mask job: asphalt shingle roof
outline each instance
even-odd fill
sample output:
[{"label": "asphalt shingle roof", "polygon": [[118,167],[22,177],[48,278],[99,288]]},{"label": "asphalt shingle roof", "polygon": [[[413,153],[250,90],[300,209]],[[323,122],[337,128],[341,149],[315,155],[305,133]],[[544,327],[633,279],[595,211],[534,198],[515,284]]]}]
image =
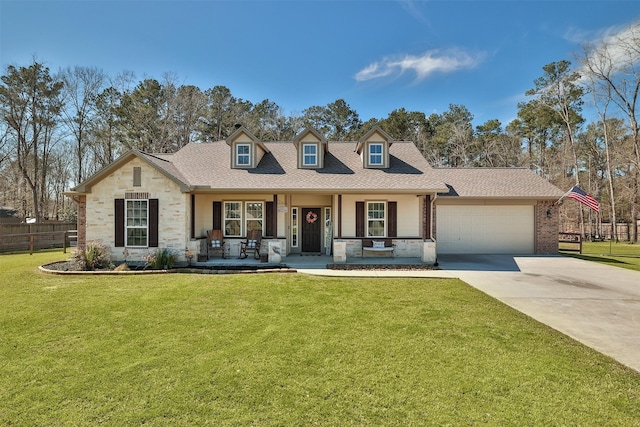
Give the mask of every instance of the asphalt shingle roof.
[{"label": "asphalt shingle roof", "polygon": [[148,154],[133,150],[74,189],[83,192],[130,155],[141,156],[180,184],[184,191],[207,191],[224,192],[275,191],[341,193],[403,193],[422,194],[436,192],[442,197],[471,198],[558,199],[565,193],[527,168],[432,168],[412,142],[393,142],[389,149],[390,157],[390,167],[383,169],[365,169],[359,154],[355,152],[357,142],[329,142],[322,169],[298,169],[297,164],[297,149],[292,141],[263,143],[268,150],[255,169],[235,169],[231,167],[231,147],[224,141],[209,143],[190,143],[174,154]]},{"label": "asphalt shingle roof", "polygon": [[394,142],[390,148],[390,167],[385,169],[363,169],[361,157],[355,151],[356,142],[329,142],[329,151],[325,156],[324,169],[298,169],[297,164],[297,152],[293,142],[279,142],[263,143],[271,151],[264,156],[257,167],[253,169],[232,169],[230,165],[232,153],[230,147],[223,141],[209,143],[189,144],[173,155],[164,157],[180,172],[190,186],[207,187],[219,191],[276,190],[341,191],[410,191],[414,192],[445,191],[446,187],[414,145],[408,142]]},{"label": "asphalt shingle roof", "polygon": [[559,198],[565,193],[527,168],[439,168],[434,170],[438,178],[444,182],[450,190],[446,193],[440,194],[440,196],[467,198],[529,198],[548,199]]}]

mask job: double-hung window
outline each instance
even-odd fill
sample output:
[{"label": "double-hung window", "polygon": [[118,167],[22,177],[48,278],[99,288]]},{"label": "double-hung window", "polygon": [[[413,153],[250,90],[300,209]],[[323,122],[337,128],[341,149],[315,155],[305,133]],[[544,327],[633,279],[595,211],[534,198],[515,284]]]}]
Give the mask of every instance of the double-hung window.
[{"label": "double-hung window", "polygon": [[263,220],[264,210],[262,202],[245,202],[245,232],[247,233],[253,230],[263,230]]},{"label": "double-hung window", "polygon": [[379,166],[383,164],[383,145],[378,143],[369,143],[369,165]]},{"label": "double-hung window", "polygon": [[385,237],[386,233],[386,202],[367,202],[367,237]]},{"label": "double-hung window", "polygon": [[241,166],[249,166],[251,162],[250,161],[250,144],[236,144],[236,165]]},{"label": "double-hung window", "polygon": [[224,235],[227,237],[240,237],[252,230],[258,230],[263,231],[264,219],[264,203],[251,201],[244,202],[240,201],[228,201],[224,203],[223,215],[224,227]]},{"label": "double-hung window", "polygon": [[126,246],[135,247],[144,247],[148,246],[148,200],[126,200],[125,218],[126,238]]},{"label": "double-hung window", "polygon": [[242,223],[242,202],[224,202],[224,235],[230,237],[239,237],[242,235],[242,231],[241,227]]},{"label": "double-hung window", "polygon": [[317,166],[317,144],[303,144],[303,166]]}]

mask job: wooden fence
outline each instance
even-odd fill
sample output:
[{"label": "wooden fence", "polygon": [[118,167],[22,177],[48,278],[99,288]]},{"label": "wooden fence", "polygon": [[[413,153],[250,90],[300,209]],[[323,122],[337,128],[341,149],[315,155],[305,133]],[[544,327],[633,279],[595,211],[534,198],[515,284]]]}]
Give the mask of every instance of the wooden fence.
[{"label": "wooden fence", "polygon": [[77,245],[77,237],[76,224],[70,223],[43,223],[41,224],[4,224],[0,225],[0,253],[15,252],[23,252],[27,251],[31,253],[36,250],[60,248],[66,253],[67,248]]}]

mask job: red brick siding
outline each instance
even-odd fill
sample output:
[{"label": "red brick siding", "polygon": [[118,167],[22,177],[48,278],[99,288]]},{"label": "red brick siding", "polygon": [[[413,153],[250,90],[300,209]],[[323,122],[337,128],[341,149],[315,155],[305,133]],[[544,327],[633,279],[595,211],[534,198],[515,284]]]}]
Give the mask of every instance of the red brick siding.
[{"label": "red brick siding", "polygon": [[559,206],[552,201],[539,201],[535,207],[535,254],[558,254],[559,212]]}]

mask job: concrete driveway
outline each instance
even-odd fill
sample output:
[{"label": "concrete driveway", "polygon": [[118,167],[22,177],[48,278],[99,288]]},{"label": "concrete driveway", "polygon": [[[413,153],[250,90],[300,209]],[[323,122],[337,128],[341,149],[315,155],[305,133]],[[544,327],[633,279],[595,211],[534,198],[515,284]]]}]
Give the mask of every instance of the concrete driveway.
[{"label": "concrete driveway", "polygon": [[561,256],[505,256],[501,255],[481,256],[439,256],[440,267],[454,277],[458,277],[472,286],[529,316],[640,372],[640,272],[605,265]]},{"label": "concrete driveway", "polygon": [[525,314],[640,372],[640,272],[605,265],[561,256],[456,255],[438,257],[441,270],[429,271],[344,271],[308,268],[297,269],[302,273],[337,276],[397,277],[440,277],[459,278],[474,287]]}]

